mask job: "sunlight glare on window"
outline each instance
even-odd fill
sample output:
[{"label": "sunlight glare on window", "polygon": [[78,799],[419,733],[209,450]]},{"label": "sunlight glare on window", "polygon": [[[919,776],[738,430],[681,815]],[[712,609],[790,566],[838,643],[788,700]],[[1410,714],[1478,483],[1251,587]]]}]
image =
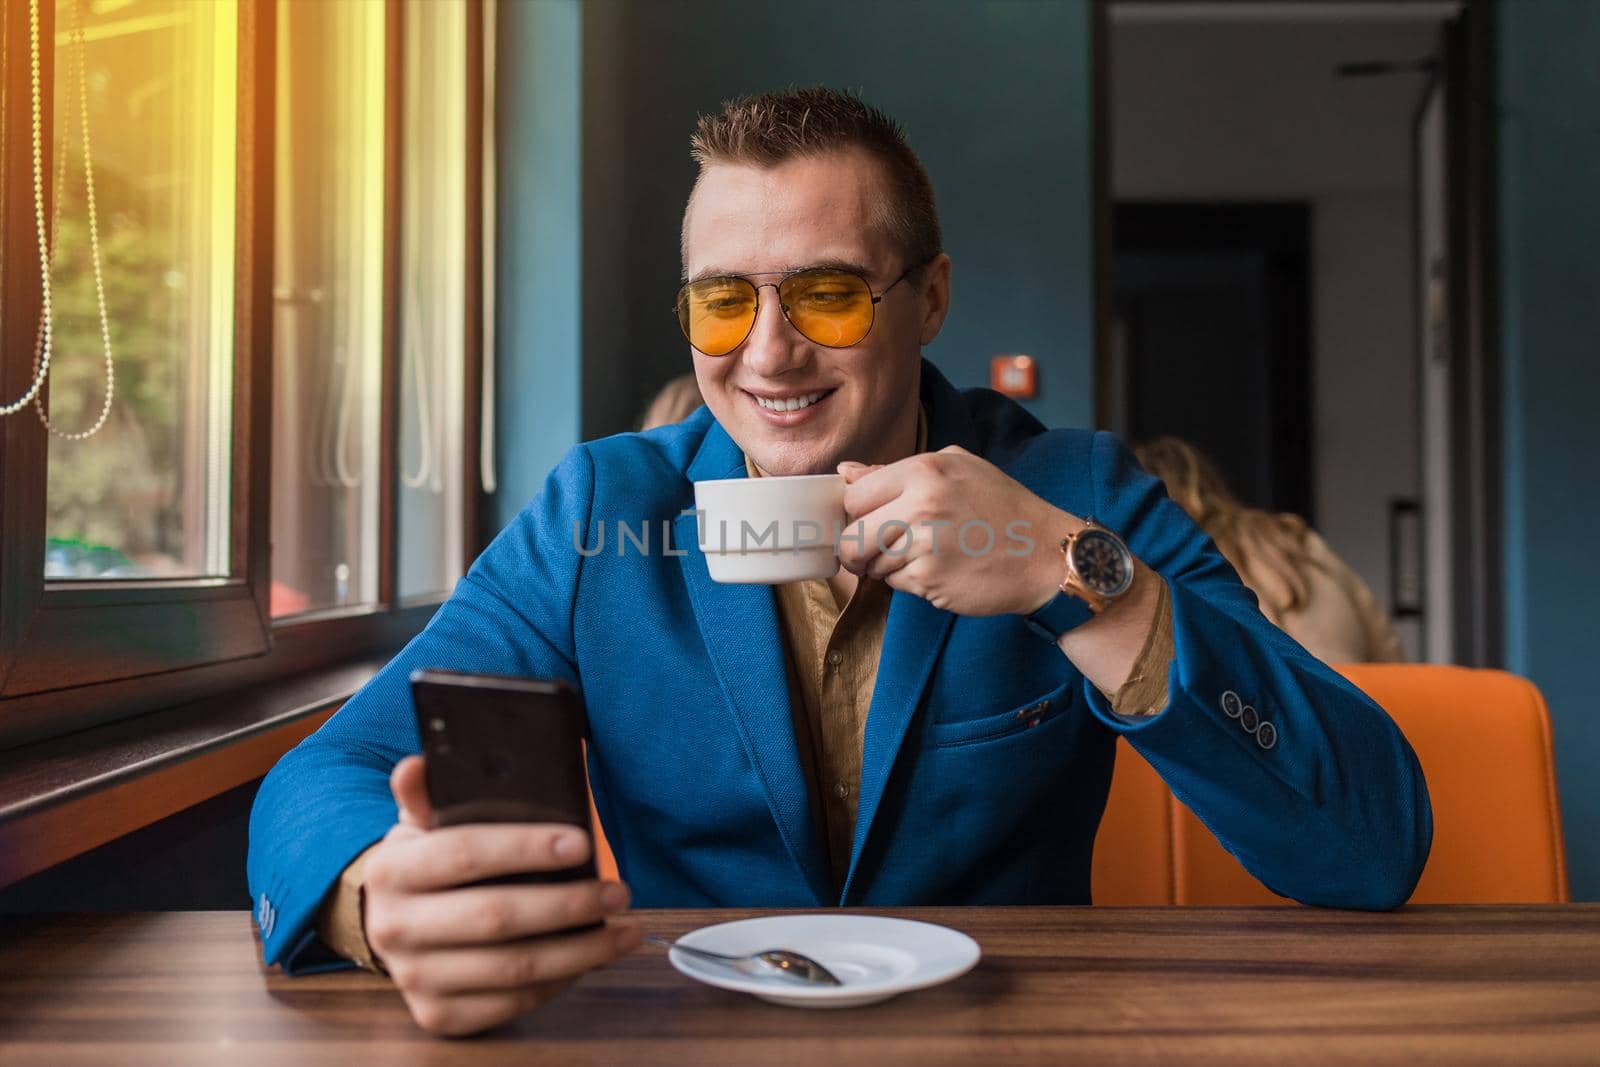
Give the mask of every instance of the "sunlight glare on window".
[{"label": "sunlight glare on window", "polygon": [[406,6],[403,130],[401,340],[401,399],[399,425],[399,597],[404,598],[449,592],[463,571],[465,353],[466,205],[467,82],[465,6],[409,0]]},{"label": "sunlight glare on window", "polygon": [[376,603],[378,596],[384,237],[385,3],[294,3],[279,7],[274,296],[274,378],[271,614],[276,617]]}]

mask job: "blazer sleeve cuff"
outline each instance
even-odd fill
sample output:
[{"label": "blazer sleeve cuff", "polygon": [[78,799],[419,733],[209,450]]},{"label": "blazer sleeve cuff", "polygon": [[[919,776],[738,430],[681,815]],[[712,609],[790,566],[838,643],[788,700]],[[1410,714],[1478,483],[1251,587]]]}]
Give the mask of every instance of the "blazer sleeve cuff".
[{"label": "blazer sleeve cuff", "polygon": [[278,965],[286,974],[297,975],[349,968],[355,964],[334,950],[318,934],[318,919],[324,902],[334,892],[346,867],[387,832],[390,822],[346,828],[341,844],[315,849],[300,857],[299,868],[290,874],[280,867],[270,872],[254,889],[254,916],[261,938],[264,963]]}]

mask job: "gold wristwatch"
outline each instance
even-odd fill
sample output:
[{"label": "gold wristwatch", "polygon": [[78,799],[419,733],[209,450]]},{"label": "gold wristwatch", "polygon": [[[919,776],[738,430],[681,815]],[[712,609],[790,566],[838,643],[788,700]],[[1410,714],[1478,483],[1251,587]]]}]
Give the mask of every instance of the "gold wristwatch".
[{"label": "gold wristwatch", "polygon": [[1063,634],[1102,612],[1131,588],[1135,573],[1133,556],[1119,536],[1088,518],[1083,528],[1063,539],[1059,545],[1063,557],[1065,572],[1057,594],[1025,619],[1030,628],[1047,640],[1055,641]]},{"label": "gold wristwatch", "polygon": [[1100,614],[1114,601],[1127,593],[1131,587],[1135,574],[1133,557],[1123,540],[1089,518],[1082,529],[1069,535],[1060,542],[1065,568],[1065,575],[1060,585],[1061,592],[1078,597],[1096,614]]}]

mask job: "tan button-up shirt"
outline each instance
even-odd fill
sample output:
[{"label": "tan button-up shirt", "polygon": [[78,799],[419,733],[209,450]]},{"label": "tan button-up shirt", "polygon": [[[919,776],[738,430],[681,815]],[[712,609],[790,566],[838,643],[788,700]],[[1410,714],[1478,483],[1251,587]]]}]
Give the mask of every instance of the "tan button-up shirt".
[{"label": "tan button-up shirt", "polygon": [[812,801],[814,822],[824,841],[836,889],[842,887],[848,868],[854,831],[866,719],[875,683],[892,591],[884,582],[863,577],[842,609],[826,580],[803,581],[776,586],[775,594],[789,671],[790,704],[795,720],[798,746]]}]

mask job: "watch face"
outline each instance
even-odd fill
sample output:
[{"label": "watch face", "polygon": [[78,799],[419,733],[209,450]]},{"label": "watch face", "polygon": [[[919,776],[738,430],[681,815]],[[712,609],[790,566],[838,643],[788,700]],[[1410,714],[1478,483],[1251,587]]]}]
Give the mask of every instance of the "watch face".
[{"label": "watch face", "polygon": [[1080,532],[1072,543],[1072,565],[1080,582],[1091,592],[1100,597],[1111,598],[1126,592],[1133,579],[1132,561],[1127,549],[1112,535],[1105,531],[1091,528]]}]

